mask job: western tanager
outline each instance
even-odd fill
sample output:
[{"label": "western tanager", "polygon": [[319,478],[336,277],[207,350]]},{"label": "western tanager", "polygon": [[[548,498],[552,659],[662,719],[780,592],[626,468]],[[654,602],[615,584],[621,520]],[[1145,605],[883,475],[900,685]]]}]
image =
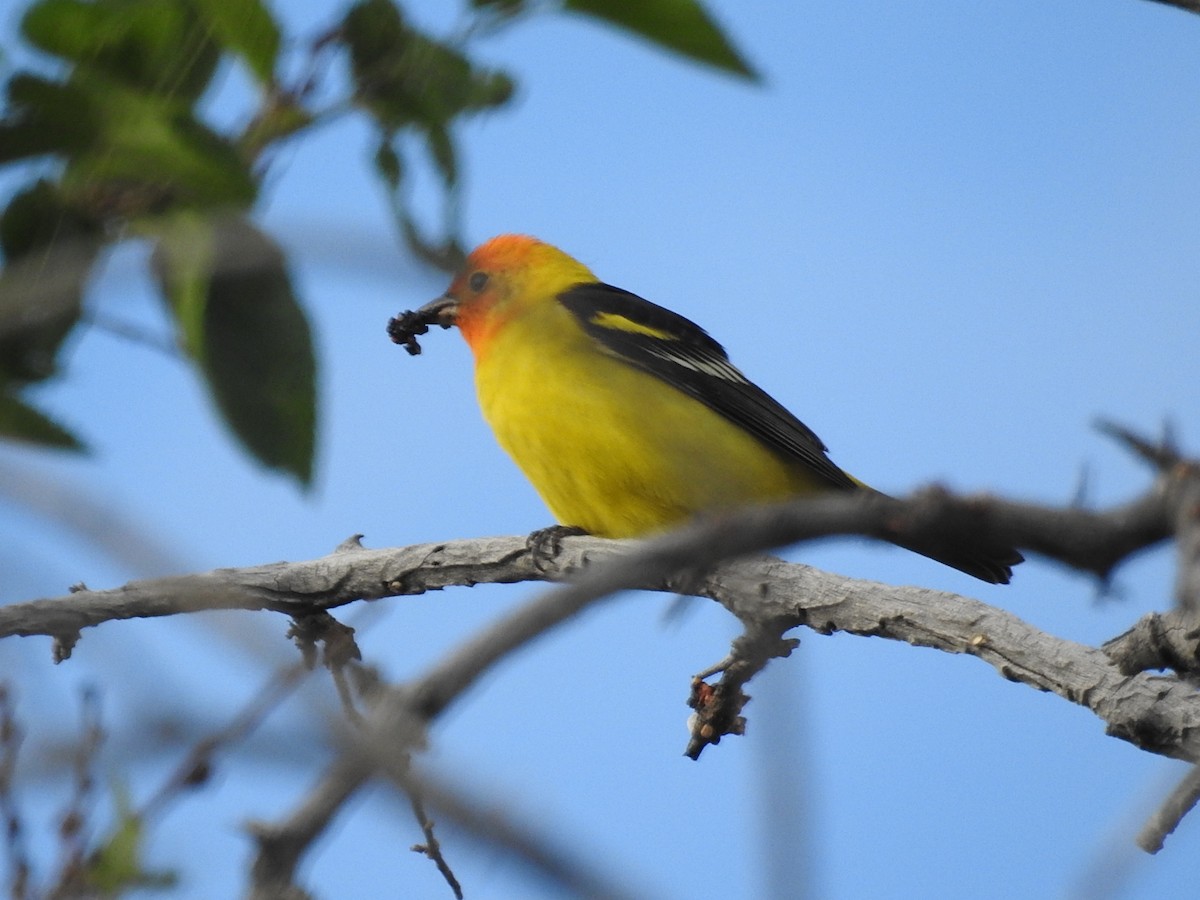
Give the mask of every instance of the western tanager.
[{"label": "western tanager", "polygon": [[[527,236],[501,235],[474,249],[442,298],[390,321],[389,334],[415,354],[421,349],[414,339],[432,324],[458,327],[473,352],[478,403],[501,445],[523,470],[559,522],[598,536],[618,538],[642,536],[679,524],[698,514],[826,490],[871,490],[830,461],[818,436],[733,366],[717,341],[688,319],[621,289],[602,283],[587,267],[551,245]],[[1010,548],[964,547],[927,553],[940,561],[990,583],[1007,583],[1022,555]]]}]

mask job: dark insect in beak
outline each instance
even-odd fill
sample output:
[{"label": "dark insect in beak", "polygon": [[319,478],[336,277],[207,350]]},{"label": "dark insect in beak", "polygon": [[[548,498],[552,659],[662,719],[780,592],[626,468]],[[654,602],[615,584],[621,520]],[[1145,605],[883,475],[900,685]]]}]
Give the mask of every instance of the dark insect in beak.
[{"label": "dark insect in beak", "polygon": [[415,311],[405,311],[388,321],[387,332],[392,341],[403,346],[409,355],[420,355],[421,349],[416,337],[428,333],[430,325],[439,325],[443,328],[450,328],[455,322],[455,314],[457,302],[454,298],[443,296]]}]

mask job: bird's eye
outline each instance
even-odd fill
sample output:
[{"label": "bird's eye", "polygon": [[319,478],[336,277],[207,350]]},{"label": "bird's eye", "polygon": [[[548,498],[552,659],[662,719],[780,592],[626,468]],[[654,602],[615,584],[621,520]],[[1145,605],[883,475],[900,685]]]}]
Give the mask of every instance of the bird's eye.
[{"label": "bird's eye", "polygon": [[488,273],[481,271],[476,271],[469,276],[468,284],[471,290],[477,293],[483,290],[487,283],[488,279]]}]

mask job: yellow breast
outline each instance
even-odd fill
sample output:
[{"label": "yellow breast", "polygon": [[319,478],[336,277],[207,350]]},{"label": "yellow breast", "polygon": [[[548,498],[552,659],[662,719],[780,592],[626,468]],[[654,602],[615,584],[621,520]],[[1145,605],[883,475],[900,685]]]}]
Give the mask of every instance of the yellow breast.
[{"label": "yellow breast", "polygon": [[565,309],[556,309],[559,322],[546,315],[511,321],[476,364],[476,384],[481,409],[502,447],[514,458],[560,524],[580,526],[593,534],[610,537],[633,537],[659,531],[700,513],[756,502],[763,502],[818,488],[816,480],[695,399],[603,352],[579,329]]}]

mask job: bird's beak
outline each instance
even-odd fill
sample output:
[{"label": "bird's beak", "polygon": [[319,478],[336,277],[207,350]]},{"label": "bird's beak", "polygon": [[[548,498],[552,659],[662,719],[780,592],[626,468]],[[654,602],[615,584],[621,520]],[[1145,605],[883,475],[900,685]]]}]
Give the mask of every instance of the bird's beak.
[{"label": "bird's beak", "polygon": [[448,328],[455,324],[458,307],[457,299],[449,295],[444,295],[419,308],[415,314],[424,322],[431,325],[435,324]]}]

